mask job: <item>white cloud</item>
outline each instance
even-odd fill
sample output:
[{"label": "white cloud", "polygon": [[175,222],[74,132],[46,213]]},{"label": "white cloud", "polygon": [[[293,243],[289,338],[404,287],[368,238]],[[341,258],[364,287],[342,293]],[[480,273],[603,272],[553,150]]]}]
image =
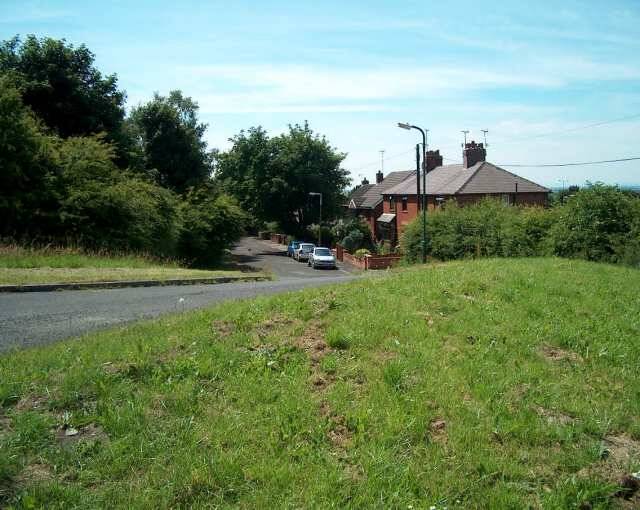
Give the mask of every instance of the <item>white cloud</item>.
[{"label": "white cloud", "polygon": [[403,102],[418,99],[459,98],[469,91],[524,87],[535,88],[557,88],[579,81],[634,80],[640,78],[640,68],[616,63],[603,63],[579,56],[567,55],[556,55],[552,57],[537,56],[520,63],[504,63],[501,68],[483,68],[471,65],[413,67],[409,65],[391,65],[382,62],[379,66],[348,69],[298,65],[240,65],[184,66],[179,71],[185,90],[194,90],[204,113],[288,112],[335,112],[378,111],[390,109],[393,100],[393,110],[404,110]]}]

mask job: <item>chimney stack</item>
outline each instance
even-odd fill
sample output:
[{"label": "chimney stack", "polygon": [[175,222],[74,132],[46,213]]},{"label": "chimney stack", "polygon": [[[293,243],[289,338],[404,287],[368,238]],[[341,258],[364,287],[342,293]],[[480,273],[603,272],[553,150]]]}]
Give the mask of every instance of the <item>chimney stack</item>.
[{"label": "chimney stack", "polygon": [[369,183],[368,179],[364,178],[363,177],[361,184],[364,185],[368,185]]},{"label": "chimney stack", "polygon": [[378,184],[382,182],[384,178],[384,175],[382,171],[378,171],[376,174],[376,184]]},{"label": "chimney stack", "polygon": [[426,172],[428,173],[437,167],[442,166],[443,164],[443,158],[440,154],[439,150],[430,150],[426,152],[425,162],[426,166]]},{"label": "chimney stack", "polygon": [[484,147],[483,143],[477,143],[474,141],[469,142],[471,143],[466,143],[463,153],[463,163],[465,168],[471,167],[480,162],[484,162],[486,159],[486,150]]}]

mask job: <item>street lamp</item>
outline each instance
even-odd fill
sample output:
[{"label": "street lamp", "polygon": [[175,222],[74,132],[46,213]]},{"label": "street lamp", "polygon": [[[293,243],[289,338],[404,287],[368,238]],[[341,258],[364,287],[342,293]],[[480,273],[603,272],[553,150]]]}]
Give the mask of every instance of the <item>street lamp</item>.
[{"label": "street lamp", "polygon": [[416,170],[417,172],[416,176],[417,184],[418,208],[422,207],[423,219],[422,250],[422,262],[426,264],[426,214],[427,210],[426,189],[426,179],[427,167],[426,163],[427,153],[427,134],[422,128],[408,123],[397,123],[398,127],[407,130],[416,129],[422,134],[424,154],[423,161],[423,184],[422,195],[420,188],[420,166],[418,161]]},{"label": "street lamp", "polygon": [[322,226],[321,224],[322,220],[322,204],[323,200],[321,192],[310,192],[309,195],[312,196],[318,196],[319,198],[319,224],[318,243],[321,247]]}]

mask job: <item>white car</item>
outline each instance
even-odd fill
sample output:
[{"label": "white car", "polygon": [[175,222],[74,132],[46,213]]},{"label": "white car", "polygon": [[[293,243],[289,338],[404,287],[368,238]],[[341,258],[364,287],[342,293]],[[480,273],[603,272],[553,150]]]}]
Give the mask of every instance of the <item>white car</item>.
[{"label": "white car", "polygon": [[311,243],[300,243],[298,249],[294,251],[294,257],[297,261],[302,262],[300,261],[308,260],[310,253],[315,249],[315,245]]},{"label": "white car", "polygon": [[308,257],[308,265],[314,269],[321,268],[329,268],[336,269],[336,259],[330,249],[323,247],[315,247]]}]

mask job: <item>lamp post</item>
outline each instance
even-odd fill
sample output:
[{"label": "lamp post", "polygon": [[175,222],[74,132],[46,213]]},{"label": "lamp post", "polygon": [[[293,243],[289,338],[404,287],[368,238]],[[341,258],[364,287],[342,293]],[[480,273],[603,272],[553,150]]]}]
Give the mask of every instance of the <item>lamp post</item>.
[{"label": "lamp post", "polygon": [[322,218],[322,205],[323,201],[322,194],[321,192],[310,192],[309,195],[312,196],[318,196],[319,198],[319,226],[318,239],[318,243],[321,247],[322,243],[321,241],[322,237],[322,224],[321,226]]},{"label": "lamp post", "polygon": [[416,129],[422,134],[424,154],[423,159],[423,181],[422,194],[420,191],[420,177],[419,166],[418,164],[416,178],[417,182],[418,204],[418,208],[422,207],[423,219],[422,248],[422,262],[426,263],[426,212],[427,208],[426,191],[426,179],[427,167],[426,163],[427,151],[427,136],[425,130],[417,126],[406,123],[397,123],[398,127],[407,130]]}]

